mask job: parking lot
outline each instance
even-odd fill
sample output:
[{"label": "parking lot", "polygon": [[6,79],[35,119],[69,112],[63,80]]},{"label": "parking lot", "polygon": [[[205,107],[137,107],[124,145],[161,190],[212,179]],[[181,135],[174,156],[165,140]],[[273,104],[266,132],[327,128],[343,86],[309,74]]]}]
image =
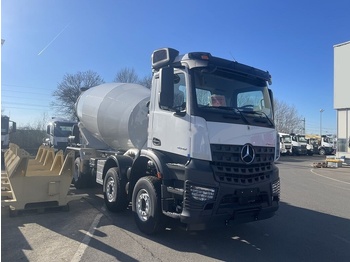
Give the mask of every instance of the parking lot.
[{"label": "parking lot", "polygon": [[305,157],[284,156],[278,162],[281,180],[281,203],[280,208],[274,217],[267,220],[213,230],[188,232],[176,227],[172,228],[152,237],[141,234],[133,221],[131,209],[119,214],[108,212],[105,208],[100,187],[79,191],[72,187],[71,192],[78,194],[86,194],[82,199],[69,202],[70,210],[50,209],[40,212],[35,210],[20,212],[16,217],[10,217],[7,209],[2,207],[1,222],[2,233],[1,250],[2,261],[201,261],[347,261],[349,257],[350,233],[344,229],[350,228],[350,209],[348,202],[350,195],[350,168],[345,166],[341,168],[312,168],[313,163],[325,159],[319,156]]}]

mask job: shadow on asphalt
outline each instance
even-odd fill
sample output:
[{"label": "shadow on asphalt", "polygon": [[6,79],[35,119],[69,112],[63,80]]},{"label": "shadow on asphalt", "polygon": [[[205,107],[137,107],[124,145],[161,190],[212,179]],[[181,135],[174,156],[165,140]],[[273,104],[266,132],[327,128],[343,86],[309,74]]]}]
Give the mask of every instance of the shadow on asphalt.
[{"label": "shadow on asphalt", "polygon": [[[77,221],[93,210],[97,213],[101,211],[103,215],[88,246],[111,256],[120,261],[137,261],[132,257],[119,250],[117,246],[111,246],[96,238],[107,237],[108,233],[103,230],[112,225],[124,231],[139,235],[163,246],[181,252],[196,253],[211,259],[227,261],[305,261],[315,256],[322,259],[317,261],[347,261],[349,257],[345,257],[349,250],[350,236],[348,229],[350,228],[350,220],[343,218],[291,205],[287,203],[281,202],[280,207],[275,216],[267,220],[244,224],[217,228],[204,231],[195,231],[189,232],[174,226],[154,236],[148,236],[140,233],[134,222],[131,207],[121,213],[112,213],[105,210],[102,197],[95,197],[102,194],[100,186],[89,190],[72,190],[77,194],[85,193],[89,195],[81,201],[74,201],[70,202],[71,212],[56,211],[40,214],[34,211],[25,211],[17,217],[9,218],[6,213],[2,213],[1,236],[1,261],[29,261],[24,252],[26,249],[35,252],[27,241],[20,229],[30,224],[35,224],[75,241],[81,242],[87,229],[83,222],[79,227],[71,221]],[[299,162],[305,162],[305,158],[311,162],[320,161],[324,157],[303,157],[299,159],[295,157],[283,157],[279,159],[286,165],[299,165]]]},{"label": "shadow on asphalt", "polygon": [[[344,257],[348,252],[350,240],[349,230],[350,220],[290,205],[282,202],[278,211],[274,217],[267,220],[233,226],[229,226],[203,231],[194,231],[190,232],[177,228],[170,228],[154,236],[148,236],[140,233],[134,222],[131,209],[117,214],[101,210],[103,199],[95,197],[96,192],[92,191],[85,201],[102,212],[103,216],[95,232],[95,236],[106,237],[109,232],[103,232],[105,227],[113,225],[125,231],[140,235],[168,248],[181,252],[197,253],[212,259],[227,261],[303,261],[316,255],[324,261],[347,261],[348,257]],[[85,234],[81,233],[87,230],[82,226],[77,228],[71,221],[81,218],[81,212],[87,212],[86,207],[77,201],[72,201],[72,207],[70,212],[60,212],[40,214],[29,212],[25,212],[15,218],[5,218],[2,214],[2,239],[1,243],[2,261],[29,261],[24,254],[23,250],[32,250],[30,246],[19,229],[29,224],[35,223],[49,230],[68,238],[81,242]],[[88,246],[115,257],[118,261],[136,261],[135,259],[122,252],[115,246],[108,245],[93,236]]]},{"label": "shadow on asphalt", "polygon": [[326,160],[326,156],[315,155],[311,156],[292,156],[286,155],[288,156],[281,156],[277,162],[279,163],[282,162],[296,162],[294,163],[309,161],[313,162],[312,161],[316,162],[317,161],[319,162],[324,161]]}]

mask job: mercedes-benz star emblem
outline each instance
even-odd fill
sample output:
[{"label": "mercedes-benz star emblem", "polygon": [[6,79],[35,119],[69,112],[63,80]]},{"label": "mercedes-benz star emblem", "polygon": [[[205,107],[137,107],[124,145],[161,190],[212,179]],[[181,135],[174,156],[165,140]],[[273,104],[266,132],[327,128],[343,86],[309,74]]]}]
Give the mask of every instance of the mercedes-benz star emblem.
[{"label": "mercedes-benz star emblem", "polygon": [[244,163],[249,164],[253,162],[255,157],[255,152],[253,146],[250,144],[245,144],[242,149],[241,152],[241,158]]}]

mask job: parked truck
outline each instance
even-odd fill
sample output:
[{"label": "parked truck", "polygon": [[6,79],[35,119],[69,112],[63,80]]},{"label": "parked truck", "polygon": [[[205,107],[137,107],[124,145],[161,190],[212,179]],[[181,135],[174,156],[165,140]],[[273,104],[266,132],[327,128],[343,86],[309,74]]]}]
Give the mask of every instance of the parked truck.
[{"label": "parked truck", "polygon": [[291,135],[286,133],[281,133],[281,132],[279,133],[280,139],[280,151],[281,155],[291,155],[292,153],[292,144]]},{"label": "parked truck", "polygon": [[314,146],[315,153],[317,153],[321,155],[326,155],[335,154],[335,142],[333,138],[326,135],[318,136],[320,135],[306,135],[307,138]]},{"label": "parked truck", "polygon": [[307,145],[308,155],[319,154],[318,147],[318,142],[317,138],[311,137],[310,137],[306,135],[305,137],[307,142]]},{"label": "parked truck", "polygon": [[292,143],[292,153],[295,155],[307,155],[307,142],[305,136],[305,135],[291,133]]},{"label": "parked truck", "polygon": [[16,132],[16,122],[10,120],[10,117],[3,115],[1,117],[1,146],[2,152],[7,150],[9,148],[10,138],[10,134],[14,132]]},{"label": "parked truck", "polygon": [[7,115],[2,115],[1,118],[1,165],[4,166],[4,155],[5,151],[9,148],[10,140],[10,133],[16,132],[16,122],[10,120],[10,117],[6,116]]},{"label": "parked truck", "polygon": [[152,86],[151,90],[137,84],[128,83],[107,83],[88,89],[81,94],[76,104],[80,133],[70,138],[75,146],[67,147],[67,152],[74,151],[76,155],[74,177],[74,184],[79,187],[87,186],[93,180],[102,185],[105,203],[109,211],[124,211],[130,203],[136,224],[141,231],[147,234],[153,234],[164,228],[167,220],[175,219],[189,230],[200,230],[211,226],[254,221],[272,217],[279,207],[280,191],[279,171],[275,163],[279,156],[279,138],[274,126],[273,94],[269,87],[272,78],[269,73],[240,63],[215,57],[209,53],[199,52],[180,55],[176,49],[163,48],[152,52]]},{"label": "parked truck", "polygon": [[65,150],[68,144],[68,137],[72,135],[73,126],[77,124],[77,122],[76,121],[72,121],[61,118],[56,117],[52,117],[51,121],[47,124],[46,132],[48,136],[45,140],[43,144],[52,147],[56,150]]}]

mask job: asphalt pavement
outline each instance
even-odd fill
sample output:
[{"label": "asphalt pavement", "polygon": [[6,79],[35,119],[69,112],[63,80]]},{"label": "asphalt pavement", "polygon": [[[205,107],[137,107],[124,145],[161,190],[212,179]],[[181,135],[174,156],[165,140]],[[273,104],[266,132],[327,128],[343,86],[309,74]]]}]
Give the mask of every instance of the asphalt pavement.
[{"label": "asphalt pavement", "polygon": [[20,212],[16,217],[10,217],[7,208],[1,208],[1,261],[146,261],[291,261],[350,261],[350,230],[350,207],[348,203],[350,196],[350,167],[346,166],[339,168],[313,168],[313,163],[325,159],[319,156],[309,157],[282,157],[278,162],[281,180],[281,201],[280,208],[274,217],[266,220],[230,227],[219,230],[199,232],[189,232],[174,228],[152,237],[140,233],[134,222],[130,207],[125,213],[111,213],[105,209],[101,187],[80,191],[72,187],[71,192],[76,194],[87,193],[87,197],[69,202],[69,212],[59,209],[50,209],[40,212],[33,210]]}]

